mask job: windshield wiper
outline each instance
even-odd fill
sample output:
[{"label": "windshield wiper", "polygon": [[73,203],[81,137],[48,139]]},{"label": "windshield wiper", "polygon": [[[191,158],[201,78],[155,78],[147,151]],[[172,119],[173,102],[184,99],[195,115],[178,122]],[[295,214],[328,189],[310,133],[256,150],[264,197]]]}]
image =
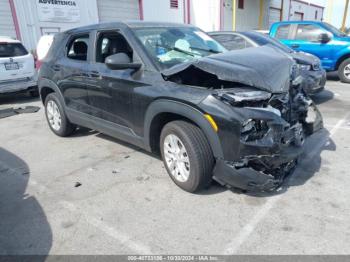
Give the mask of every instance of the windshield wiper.
[{"label": "windshield wiper", "polygon": [[188,55],[193,56],[194,58],[195,54],[192,53],[192,52],[184,50],[180,48],[173,46],[175,47],[165,46],[157,46],[160,47],[164,48],[168,50],[175,51]]},{"label": "windshield wiper", "polygon": [[220,51],[215,50],[211,49],[208,49],[196,47],[191,47],[191,49],[196,49],[197,50],[204,51],[217,54],[219,53],[223,53]]},{"label": "windshield wiper", "polygon": [[186,54],[194,57],[195,55],[195,54],[189,51],[184,50],[180,48],[174,47],[169,49]]}]

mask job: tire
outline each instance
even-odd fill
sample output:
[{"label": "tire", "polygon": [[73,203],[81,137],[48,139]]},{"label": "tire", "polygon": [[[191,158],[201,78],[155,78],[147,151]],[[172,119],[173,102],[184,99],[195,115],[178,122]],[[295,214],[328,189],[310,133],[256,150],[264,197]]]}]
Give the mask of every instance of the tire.
[{"label": "tire", "polygon": [[[182,121],[174,121],[165,125],[161,132],[160,143],[161,152],[164,165],[169,175],[176,185],[177,185],[184,190],[192,193],[200,190],[208,186],[212,179],[212,173],[214,165],[214,159],[212,151],[207,139],[200,128],[188,122]],[[179,150],[184,148],[185,150],[175,156],[173,152],[175,148],[177,144]],[[185,160],[177,162],[180,158],[185,159]],[[184,175],[179,175],[182,169]],[[173,140],[175,146],[171,146]],[[174,161],[170,161],[173,156]],[[172,162],[173,164],[174,168],[172,168]]]},{"label": "tire", "polygon": [[[75,124],[70,123],[63,109],[63,107],[56,93],[51,93],[46,97],[45,102],[45,113],[48,124],[53,133],[54,133],[59,136],[64,137],[68,136],[74,132],[76,128]],[[55,118],[54,120],[53,111],[55,114]]]},{"label": "tire", "polygon": [[[342,82],[346,83],[350,83],[350,58],[346,59],[340,64],[340,65],[338,69],[338,75],[341,81]],[[348,74],[345,73],[348,72]]]}]

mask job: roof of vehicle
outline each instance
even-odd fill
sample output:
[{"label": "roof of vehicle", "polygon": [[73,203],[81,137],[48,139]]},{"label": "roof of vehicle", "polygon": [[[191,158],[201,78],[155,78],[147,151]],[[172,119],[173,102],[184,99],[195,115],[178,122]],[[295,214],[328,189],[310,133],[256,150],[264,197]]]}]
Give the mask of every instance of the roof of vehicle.
[{"label": "roof of vehicle", "polygon": [[177,23],[155,22],[147,22],[136,20],[128,20],[126,21],[122,21],[110,22],[94,24],[82,27],[75,28],[67,31],[65,32],[70,33],[77,33],[82,31],[86,31],[100,29],[115,28],[113,27],[124,28],[145,28],[150,27],[148,28],[155,27],[194,27],[191,25]]},{"label": "roof of vehicle", "polygon": [[0,36],[0,42],[15,43],[20,43],[20,41],[15,39],[8,36]]},{"label": "roof of vehicle", "polygon": [[320,21],[304,20],[302,21],[283,21],[274,23],[272,26],[276,24],[311,24],[309,23],[316,24],[320,24],[320,25],[324,23]]}]

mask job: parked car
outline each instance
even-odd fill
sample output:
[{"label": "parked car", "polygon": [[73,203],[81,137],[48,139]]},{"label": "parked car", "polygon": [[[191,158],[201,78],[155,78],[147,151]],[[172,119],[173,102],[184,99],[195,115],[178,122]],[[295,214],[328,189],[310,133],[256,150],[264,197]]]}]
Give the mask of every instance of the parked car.
[{"label": "parked car", "polygon": [[56,35],[48,54],[42,62],[39,77],[39,86],[41,98],[45,106],[46,117],[50,128],[57,136],[68,136],[75,130],[77,125],[96,130],[128,142],[156,154],[160,153],[167,171],[174,182],[185,191],[193,192],[207,186],[213,178],[221,184],[248,190],[272,190],[280,186],[286,175],[290,174],[303,150],[304,138],[322,128],[322,117],[314,104],[297,85],[299,78],[295,62],[273,48],[267,46],[230,52],[197,27],[169,23],[133,22],[116,22],[73,29]]},{"label": "parked car", "polygon": [[254,30],[254,31],[262,34],[269,35],[269,30]]},{"label": "parked car", "polygon": [[27,51],[20,41],[13,39],[9,37],[0,37],[0,94],[22,91],[27,91],[33,96],[38,96],[37,79],[37,75],[33,56]]},{"label": "parked car", "polygon": [[244,48],[262,46],[266,45],[270,45],[274,47],[291,56],[297,63],[300,69],[300,72],[303,77],[302,88],[310,95],[312,95],[320,92],[324,89],[326,82],[326,71],[321,67],[321,63],[319,59],[315,56],[310,54],[299,51],[298,52],[281,43],[277,40],[267,35],[262,34],[258,32],[253,31],[241,32],[217,32],[212,32],[208,34],[219,42],[226,48],[230,50],[236,50]]},{"label": "parked car", "polygon": [[333,26],[325,22],[309,21],[288,21],[286,22],[279,22],[272,25],[270,31],[270,36],[274,37],[295,50],[302,51],[315,55],[321,60],[323,68],[329,71],[338,71],[338,75],[342,82],[350,83],[350,37],[346,35]]}]

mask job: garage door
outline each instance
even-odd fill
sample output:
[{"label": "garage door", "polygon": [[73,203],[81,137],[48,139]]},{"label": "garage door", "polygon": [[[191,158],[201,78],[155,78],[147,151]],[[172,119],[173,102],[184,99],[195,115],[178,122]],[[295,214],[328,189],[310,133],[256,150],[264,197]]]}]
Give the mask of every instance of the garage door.
[{"label": "garage door", "polygon": [[269,18],[269,28],[273,23],[278,22],[279,22],[281,17],[281,10],[279,9],[270,7]]},{"label": "garage door", "polygon": [[16,37],[16,34],[12,16],[10,7],[9,2],[8,0],[0,0],[0,34],[1,36],[5,36]]},{"label": "garage door", "polygon": [[295,12],[293,16],[292,20],[299,21],[303,21],[304,14],[300,12]]},{"label": "garage door", "polygon": [[137,0],[97,0],[99,17],[100,22],[108,22],[122,20],[132,20],[139,19],[139,1]]}]

